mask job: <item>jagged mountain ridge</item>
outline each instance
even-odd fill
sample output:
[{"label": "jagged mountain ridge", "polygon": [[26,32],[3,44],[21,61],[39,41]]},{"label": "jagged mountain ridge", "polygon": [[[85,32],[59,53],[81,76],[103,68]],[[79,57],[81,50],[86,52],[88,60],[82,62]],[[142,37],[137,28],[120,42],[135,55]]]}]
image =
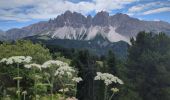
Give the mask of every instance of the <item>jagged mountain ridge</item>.
[{"label": "jagged mountain ridge", "polygon": [[47,21],[36,23],[20,29],[11,29],[7,31],[6,32],[6,36],[9,40],[13,40],[18,39],[29,36],[40,35],[45,35],[49,36],[53,38],[61,39],[82,40],[90,40],[94,38],[99,34],[104,38],[108,39],[110,42],[114,42],[121,41],[121,40],[129,42],[129,38],[136,36],[138,32],[143,31],[151,31],[156,33],[161,32],[165,32],[166,34],[170,34],[170,24],[166,22],[158,21],[142,21],[138,19],[129,17],[128,15],[124,14],[118,13],[114,15],[110,16],[109,13],[102,11],[98,13],[93,17],[89,15],[87,17],[79,13],[75,12],[66,11],[65,13],[58,16],[56,17],[58,18],[51,19]]}]

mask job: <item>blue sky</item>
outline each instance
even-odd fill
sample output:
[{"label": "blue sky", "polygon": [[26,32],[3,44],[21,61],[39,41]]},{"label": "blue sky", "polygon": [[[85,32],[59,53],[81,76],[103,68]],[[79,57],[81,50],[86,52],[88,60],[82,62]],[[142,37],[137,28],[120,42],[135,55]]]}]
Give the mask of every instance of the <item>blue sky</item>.
[{"label": "blue sky", "polygon": [[91,14],[92,15],[100,11],[106,11],[110,13],[112,15],[118,13],[123,13],[127,14],[132,17],[138,18],[142,20],[157,21],[165,21],[170,23],[170,0],[0,0],[0,29],[5,31],[12,28],[19,28],[41,21],[45,21],[51,19],[49,18],[54,18],[63,13],[67,10],[79,12],[85,15]]}]

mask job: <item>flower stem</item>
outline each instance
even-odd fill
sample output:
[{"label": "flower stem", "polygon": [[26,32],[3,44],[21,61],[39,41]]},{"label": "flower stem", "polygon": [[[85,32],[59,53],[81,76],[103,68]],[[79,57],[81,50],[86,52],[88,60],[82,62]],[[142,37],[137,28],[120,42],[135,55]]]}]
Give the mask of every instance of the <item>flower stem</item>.
[{"label": "flower stem", "polygon": [[111,100],[114,95],[114,92],[109,99],[110,100]]},{"label": "flower stem", "polygon": [[[18,100],[22,99],[20,97],[20,79],[17,79],[17,90]],[[19,63],[17,63],[17,69],[18,77],[20,77],[19,68]]]},{"label": "flower stem", "polygon": [[35,69],[33,69],[34,75],[34,90],[35,100],[37,100],[37,89],[36,85],[37,83],[36,78]]},{"label": "flower stem", "polygon": [[62,93],[62,94],[65,99],[65,89],[64,91],[65,86],[63,81],[61,79],[60,81],[62,85],[63,90]]},{"label": "flower stem", "polygon": [[75,91],[75,98],[77,94],[77,84],[76,82]]},{"label": "flower stem", "polygon": [[53,100],[53,87],[54,81],[54,77],[52,75],[51,84],[51,91],[50,89],[51,93],[51,100]]},{"label": "flower stem", "polygon": [[51,99],[49,100],[53,100],[53,84],[51,84],[51,91],[50,89],[51,95]]},{"label": "flower stem", "polygon": [[25,95],[24,93],[24,98],[23,99],[25,100]]},{"label": "flower stem", "polygon": [[107,100],[107,86],[105,84],[104,96],[104,100]]}]

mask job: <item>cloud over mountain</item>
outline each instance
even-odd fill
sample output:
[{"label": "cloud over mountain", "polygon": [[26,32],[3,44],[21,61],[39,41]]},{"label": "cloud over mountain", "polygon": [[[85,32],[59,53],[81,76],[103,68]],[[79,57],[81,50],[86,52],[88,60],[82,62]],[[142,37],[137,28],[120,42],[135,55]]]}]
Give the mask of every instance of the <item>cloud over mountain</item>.
[{"label": "cloud over mountain", "polygon": [[0,3],[0,15],[1,13],[0,19],[3,20],[12,20],[21,21],[25,21],[33,19],[42,19],[53,18],[67,10],[79,12],[85,14],[87,14],[94,11],[95,12],[101,11],[102,10],[110,12],[111,11],[115,9],[120,9],[124,7],[126,5],[136,1],[137,0],[107,0],[107,3],[106,0],[95,0],[89,1],[81,0],[83,1],[78,0],[76,0],[80,2],[73,2],[69,0],[1,0]]}]

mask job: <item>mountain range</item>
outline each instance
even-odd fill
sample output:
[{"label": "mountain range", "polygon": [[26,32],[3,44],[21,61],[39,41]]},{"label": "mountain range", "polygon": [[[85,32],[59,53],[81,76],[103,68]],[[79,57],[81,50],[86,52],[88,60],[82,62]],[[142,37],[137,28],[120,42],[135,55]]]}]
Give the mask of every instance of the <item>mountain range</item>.
[{"label": "mountain range", "polygon": [[170,36],[170,25],[168,22],[158,21],[146,21],[140,20],[136,18],[133,18],[125,14],[119,13],[118,13],[114,15],[109,15],[109,13],[104,11],[99,12],[94,16],[92,17],[91,15],[85,16],[80,13],[67,11],[66,12],[60,15],[59,15],[55,18],[48,21],[44,21],[27,26],[19,29],[20,28],[15,28],[5,31],[7,32],[0,31],[0,40],[14,40],[23,39],[30,40],[37,43],[37,42],[41,42],[42,43],[48,47],[55,47],[64,48],[87,49],[92,53],[99,55],[105,55],[110,49],[114,52],[116,56],[123,59],[127,57],[128,45],[129,47],[130,39],[131,37],[135,37],[140,31],[152,32],[156,34],[160,32],[163,32]]},{"label": "mountain range", "polygon": [[170,25],[168,22],[158,21],[146,21],[140,20],[136,18],[133,18],[125,14],[119,13],[118,13],[114,15],[109,15],[109,13],[104,11],[99,12],[94,16],[92,17],[91,15],[85,16],[80,13],[68,11],[66,11],[66,12],[60,15],[59,15],[55,18],[48,21],[45,21],[33,24],[19,29],[17,28],[12,29],[5,31],[7,32],[0,32],[0,40],[5,37],[9,40],[13,40],[20,39],[25,37],[39,35],[39,36],[44,35],[48,36],[54,39],[60,39],[81,40],[90,40],[94,38],[99,35],[108,40],[111,42],[124,41],[129,42],[129,39],[136,36],[138,32],[143,31],[158,33],[160,32],[164,32],[169,35],[170,33]]}]

